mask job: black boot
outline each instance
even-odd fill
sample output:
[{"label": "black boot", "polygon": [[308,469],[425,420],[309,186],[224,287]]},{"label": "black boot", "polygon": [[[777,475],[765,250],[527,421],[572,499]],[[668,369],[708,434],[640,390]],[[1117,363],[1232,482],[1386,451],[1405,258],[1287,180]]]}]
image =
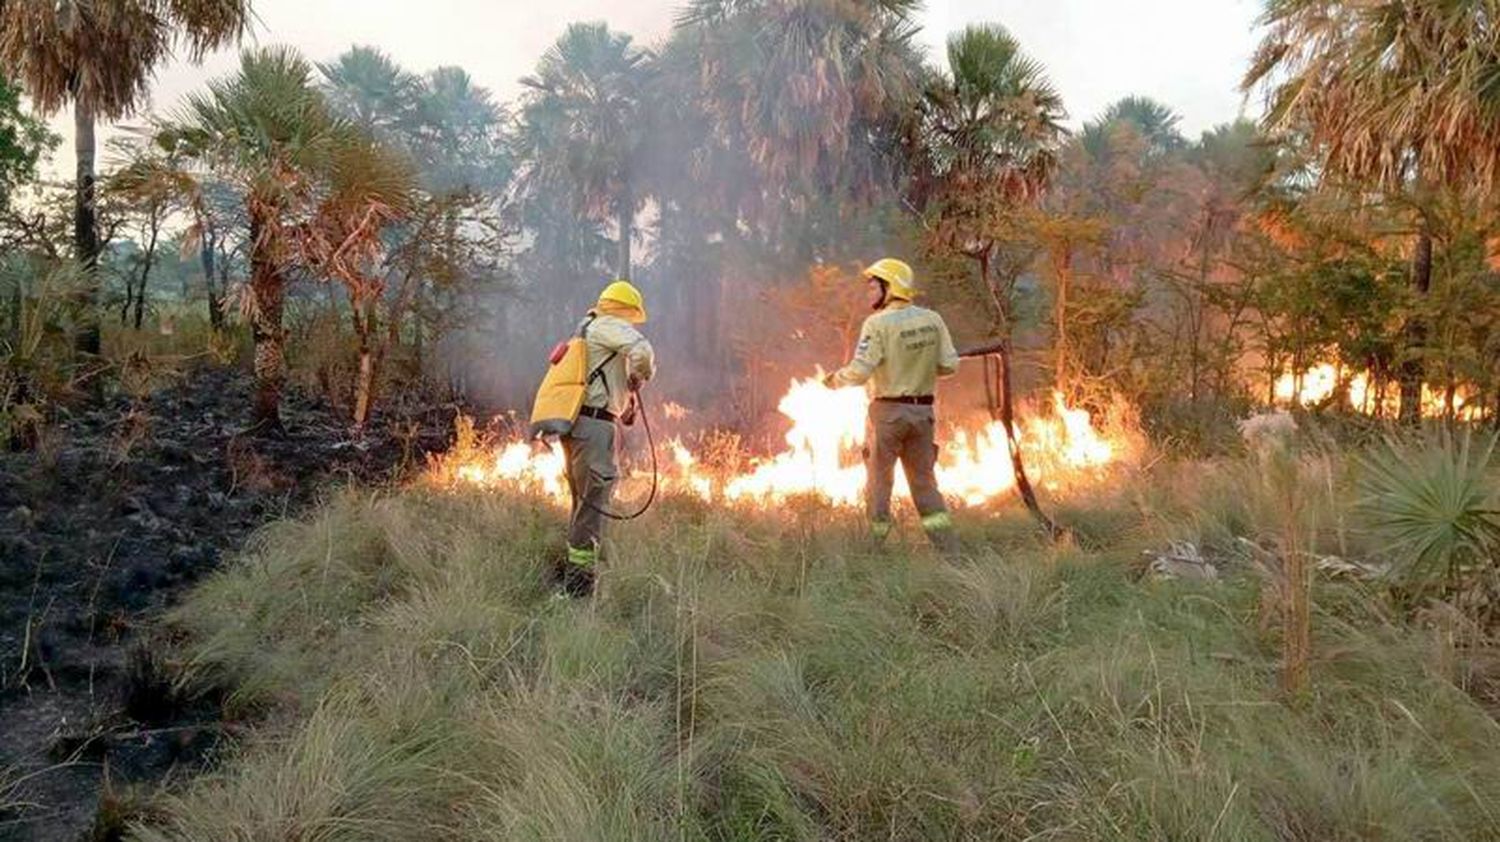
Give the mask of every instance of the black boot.
[{"label": "black boot", "polygon": [[569,566],[565,559],[555,559],[547,566],[544,576],[544,583],[547,588],[559,591],[563,589],[567,571]]},{"label": "black boot", "polygon": [[594,593],[595,581],[595,571],[591,566],[587,567],[574,564],[566,564],[563,574],[561,586],[564,593],[571,597],[578,598],[588,598]]}]

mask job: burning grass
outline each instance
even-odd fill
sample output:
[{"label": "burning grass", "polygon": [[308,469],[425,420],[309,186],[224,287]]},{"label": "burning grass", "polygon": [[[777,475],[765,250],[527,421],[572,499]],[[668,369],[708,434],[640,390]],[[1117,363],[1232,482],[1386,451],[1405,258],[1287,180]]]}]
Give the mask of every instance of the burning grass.
[{"label": "burning grass", "polygon": [[176,613],[197,675],[237,688],[231,703],[273,714],[215,774],[167,800],[165,822],[137,832],[145,840],[281,839],[875,839],[1168,838],[1187,839],[1484,838],[1500,819],[1500,726],[1449,679],[1444,638],[1386,621],[1357,587],[1324,583],[1312,694],[1289,706],[1276,693],[1276,646],[1256,626],[1256,578],[1231,570],[1219,584],[1142,580],[1131,574],[1142,549],[1183,528],[1211,480],[1174,468],[1148,501],[1095,490],[1061,504],[1095,549],[1044,546],[1019,506],[958,513],[966,557],[950,564],[928,555],[915,534],[881,552],[863,542],[860,516],[839,504],[798,496],[772,509],[710,505],[692,493],[672,494],[650,520],[619,528],[598,598],[588,603],[554,600],[542,586],[542,567],[561,550],[559,514],[544,493],[421,488],[390,494],[347,492],[311,518],[266,530],[241,561],[201,587]]},{"label": "burning grass", "polygon": [[[662,481],[665,488],[717,503],[755,506],[778,505],[798,496],[814,495],[844,508],[861,504],[866,475],[861,453],[865,445],[867,393],[862,388],[830,389],[817,377],[793,380],[778,407],[788,426],[782,449],[770,454],[745,453],[738,439],[716,430],[701,432],[691,444],[677,437],[663,447]],[[1130,408],[1118,400],[1100,420],[1083,409],[1068,406],[1058,393],[1045,406],[1026,408],[1018,425],[1019,445],[1033,480],[1052,492],[1093,480],[1134,462],[1144,445]],[[560,448],[541,449],[514,435],[484,442],[475,435],[471,420],[461,419],[455,448],[431,468],[430,479],[439,485],[535,491],[562,502],[568,497]],[[953,501],[977,508],[1012,495],[1015,489],[1008,436],[999,421],[948,425],[937,464],[940,484]],[[896,496],[909,496],[904,476],[897,472]],[[639,467],[633,478],[650,482]]]}]

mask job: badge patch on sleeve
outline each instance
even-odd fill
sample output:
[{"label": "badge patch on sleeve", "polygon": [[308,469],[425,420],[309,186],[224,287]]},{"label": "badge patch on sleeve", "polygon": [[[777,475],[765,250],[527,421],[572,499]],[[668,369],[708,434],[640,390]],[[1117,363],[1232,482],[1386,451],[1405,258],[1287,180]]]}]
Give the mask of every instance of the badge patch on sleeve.
[{"label": "badge patch on sleeve", "polygon": [[859,341],[857,347],[857,353],[861,355],[865,354],[869,349],[871,342],[870,336],[863,336]]}]

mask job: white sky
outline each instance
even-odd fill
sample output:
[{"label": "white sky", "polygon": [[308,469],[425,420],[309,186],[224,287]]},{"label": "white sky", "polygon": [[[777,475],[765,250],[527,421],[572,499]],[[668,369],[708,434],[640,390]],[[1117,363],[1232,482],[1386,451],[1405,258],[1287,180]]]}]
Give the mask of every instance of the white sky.
[{"label": "white sky", "polygon": [[[1254,23],[1261,0],[927,0],[922,40],[931,50],[939,51],[947,33],[974,22],[999,22],[1010,28],[1028,51],[1046,65],[1076,125],[1122,96],[1142,93],[1167,103],[1183,115],[1182,129],[1190,136],[1239,115],[1245,101],[1236,89],[1255,42]],[[518,78],[530,72],[538,57],[570,21],[602,19],[650,45],[667,35],[680,0],[425,0],[253,0],[259,21],[254,40],[261,44],[291,43],[316,62],[331,59],[354,43],[376,45],[415,72],[449,63],[461,66],[504,101],[516,96]],[[233,69],[235,54],[212,55],[201,67],[179,62],[160,71],[151,106],[168,112],[206,80]],[[63,113],[53,122],[64,139],[51,168],[58,175],[71,172],[71,120]]]},{"label": "white sky", "polygon": [[[1162,101],[1182,115],[1181,129],[1192,139],[1205,130],[1239,117],[1246,102],[1238,87],[1257,41],[1256,21],[1262,9],[1262,0],[927,0],[923,38],[931,50],[940,50],[946,34],[972,23],[999,22],[1015,34],[1027,52],[1043,63],[1061,93],[1074,125],[1093,117],[1124,95],[1141,94]],[[1258,114],[1253,99],[1246,116]]]}]

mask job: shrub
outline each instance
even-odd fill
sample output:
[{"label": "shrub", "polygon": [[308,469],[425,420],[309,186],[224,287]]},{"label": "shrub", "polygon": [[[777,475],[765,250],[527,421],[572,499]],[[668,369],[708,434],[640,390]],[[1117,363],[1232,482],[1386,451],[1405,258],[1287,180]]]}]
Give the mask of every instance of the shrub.
[{"label": "shrub", "polygon": [[1361,509],[1367,528],[1388,546],[1402,586],[1414,595],[1452,592],[1469,587],[1479,587],[1498,597],[1500,590],[1494,588],[1497,555],[1500,551],[1500,506],[1495,479],[1491,473],[1497,441],[1496,435],[1465,433],[1456,437],[1449,435],[1417,442],[1389,441],[1360,460],[1363,469]]}]

